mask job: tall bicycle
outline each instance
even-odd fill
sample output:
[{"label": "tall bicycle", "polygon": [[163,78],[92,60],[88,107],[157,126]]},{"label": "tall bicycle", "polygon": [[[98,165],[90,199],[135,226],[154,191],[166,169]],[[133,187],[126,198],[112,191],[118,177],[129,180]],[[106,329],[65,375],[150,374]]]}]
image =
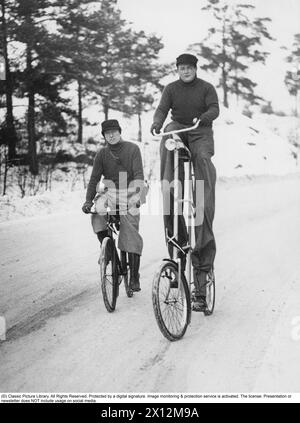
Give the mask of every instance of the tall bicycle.
[{"label": "tall bicycle", "polygon": [[[173,233],[170,237],[166,230],[166,235],[167,243],[172,245],[173,255],[171,259],[167,258],[163,259],[153,279],[152,292],[152,300],[154,312],[159,328],[162,333],[168,340],[173,341],[181,339],[184,335],[191,320],[191,312],[194,299],[193,290],[191,257],[193,238],[192,228],[196,212],[193,200],[193,188],[195,184],[190,150],[185,145],[178,134],[196,129],[200,122],[198,119],[194,119],[195,124],[191,127],[167,132],[159,134],[156,136],[170,137],[165,140],[165,148],[173,152],[174,176],[174,204]],[[181,203],[186,204],[187,208],[188,244],[183,248],[177,243],[178,235],[178,228],[179,212]],[[215,280],[213,268],[207,275],[206,288],[206,297],[207,307],[204,312],[206,316],[210,315],[214,312],[215,298]],[[188,189],[187,198],[180,198],[179,187],[179,156],[183,151],[187,161]],[[183,253],[186,257],[186,270],[183,270],[182,257]],[[182,253],[180,258],[179,252]]]}]

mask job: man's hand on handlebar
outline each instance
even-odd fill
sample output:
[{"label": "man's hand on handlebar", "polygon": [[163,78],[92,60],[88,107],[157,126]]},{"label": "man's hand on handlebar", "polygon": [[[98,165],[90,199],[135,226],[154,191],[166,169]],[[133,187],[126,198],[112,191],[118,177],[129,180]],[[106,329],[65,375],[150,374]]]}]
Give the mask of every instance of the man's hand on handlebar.
[{"label": "man's hand on handlebar", "polygon": [[209,126],[211,122],[207,117],[202,117],[204,118],[201,118],[199,125],[200,126]]},{"label": "man's hand on handlebar", "polygon": [[93,204],[92,202],[87,201],[83,204],[82,209],[82,211],[86,214],[90,213],[92,208]]},{"label": "man's hand on handlebar", "polygon": [[154,122],[151,126],[151,127],[150,131],[153,136],[157,135],[160,132],[162,125],[156,122],[156,123]]}]

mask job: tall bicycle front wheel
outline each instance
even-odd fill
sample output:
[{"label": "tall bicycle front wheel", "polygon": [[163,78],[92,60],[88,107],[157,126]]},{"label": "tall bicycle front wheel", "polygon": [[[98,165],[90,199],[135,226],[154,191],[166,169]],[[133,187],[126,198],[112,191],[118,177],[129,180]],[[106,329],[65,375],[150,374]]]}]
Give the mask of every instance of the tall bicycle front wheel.
[{"label": "tall bicycle front wheel", "polygon": [[100,269],[101,287],[104,303],[106,308],[108,312],[112,312],[115,310],[118,293],[118,274],[115,253],[116,255],[115,247],[113,242],[111,238],[107,237],[102,242],[100,258]]},{"label": "tall bicycle front wheel", "polygon": [[208,273],[207,277],[206,290],[206,299],[207,307],[203,313],[207,316],[212,314],[214,310],[215,302],[215,277],[213,269]]},{"label": "tall bicycle front wheel", "polygon": [[181,283],[179,288],[178,285],[178,268],[175,262],[167,261],[162,263],[155,276],[153,282],[152,293],[152,297],[154,312],[159,328],[162,333],[168,340],[173,341],[180,340],[184,335],[191,318],[191,303],[190,294],[187,282],[184,275],[181,276]]}]

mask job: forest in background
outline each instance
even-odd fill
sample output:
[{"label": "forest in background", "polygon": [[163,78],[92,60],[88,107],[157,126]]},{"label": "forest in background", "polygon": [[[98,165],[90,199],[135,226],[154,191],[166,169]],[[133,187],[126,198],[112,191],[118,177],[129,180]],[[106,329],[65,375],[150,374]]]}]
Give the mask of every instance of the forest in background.
[{"label": "forest in background", "polygon": [[[1,9],[0,70],[0,195],[6,195],[10,185],[18,185],[21,196],[31,195],[52,189],[52,176],[57,169],[75,179],[79,177],[86,183],[86,172],[93,159],[100,140],[84,136],[84,129],[95,124],[82,114],[92,105],[100,105],[103,119],[109,118],[111,111],[117,111],[128,117],[137,117],[137,142],[142,143],[142,114],[153,109],[155,101],[162,89],[164,77],[174,72],[174,64],[161,64],[159,54],[164,47],[161,36],[134,30],[131,24],[123,18],[117,0],[0,0]],[[201,11],[204,17],[206,12],[214,17],[214,26],[209,29],[207,38],[186,48],[202,58],[200,66],[203,70],[216,74],[219,79],[218,89],[224,106],[229,108],[233,98],[247,116],[251,116],[253,105],[259,106],[263,113],[274,113],[271,102],[256,94],[256,83],[248,75],[248,71],[254,63],[266,64],[269,52],[264,49],[264,41],[276,41],[268,29],[269,18],[255,16],[255,7],[245,2],[233,8],[229,0],[207,0]],[[285,82],[287,89],[295,100],[293,114],[298,117],[298,94],[300,82],[300,34],[295,34],[293,46],[287,47],[286,72]],[[300,146],[297,138],[293,144]],[[274,112],[283,115],[281,111]]]}]

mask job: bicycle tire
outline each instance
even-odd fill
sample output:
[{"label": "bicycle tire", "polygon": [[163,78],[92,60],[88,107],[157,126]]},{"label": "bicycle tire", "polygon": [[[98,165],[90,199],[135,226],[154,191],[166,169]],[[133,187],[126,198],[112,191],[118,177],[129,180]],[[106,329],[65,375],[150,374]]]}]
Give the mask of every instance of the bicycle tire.
[{"label": "bicycle tire", "polygon": [[118,293],[118,278],[116,262],[115,255],[116,253],[114,244],[111,238],[105,237],[102,243],[100,258],[100,271],[101,287],[104,304],[108,312],[112,312],[115,310]]},{"label": "bicycle tire", "polygon": [[207,277],[206,292],[206,297],[207,307],[204,312],[204,315],[208,316],[213,314],[215,303],[215,278],[214,271],[212,270],[208,273]]},{"label": "bicycle tire", "polygon": [[152,299],[154,312],[157,323],[162,334],[170,341],[176,341],[182,338],[184,335],[191,318],[191,301],[189,288],[184,273],[181,277],[181,289],[179,293],[177,288],[171,288],[171,282],[176,283],[176,278],[178,281],[178,268],[176,263],[169,261],[165,261],[160,266],[153,279],[152,292]]},{"label": "bicycle tire", "polygon": [[130,299],[133,295],[133,292],[129,284],[129,269],[127,263],[127,254],[125,251],[121,251],[121,265],[123,272],[126,268],[126,274],[123,275],[124,286],[125,288],[126,294]]}]

